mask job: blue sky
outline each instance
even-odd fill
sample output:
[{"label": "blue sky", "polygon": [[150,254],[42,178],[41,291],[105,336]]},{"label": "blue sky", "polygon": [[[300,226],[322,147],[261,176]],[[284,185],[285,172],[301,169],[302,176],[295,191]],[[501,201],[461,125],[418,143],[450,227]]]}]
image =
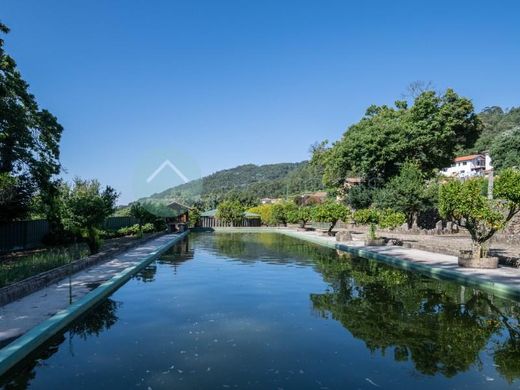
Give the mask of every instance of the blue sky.
[{"label": "blue sky", "polygon": [[432,81],[437,89],[452,87],[461,94],[471,98],[478,110],[490,105],[520,106],[520,28],[518,24],[520,5],[518,1],[286,1],[198,1],[136,0],[86,1],[0,0],[0,19],[12,29],[5,43],[41,105],[54,113],[65,127],[62,144],[62,161],[68,177],[97,178],[122,192],[121,203],[129,202],[134,196],[131,185],[135,162],[158,148],[180,148],[192,157],[204,174],[246,163],[259,164],[305,160],[310,146],[314,141],[338,139],[347,127],[358,120],[370,104],[391,104],[402,95],[409,83],[418,80]]}]

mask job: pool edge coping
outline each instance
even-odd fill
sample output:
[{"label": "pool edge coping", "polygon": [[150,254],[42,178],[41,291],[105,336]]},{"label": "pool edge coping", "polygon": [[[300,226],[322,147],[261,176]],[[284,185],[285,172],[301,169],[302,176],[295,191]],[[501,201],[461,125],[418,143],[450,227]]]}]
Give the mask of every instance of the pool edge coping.
[{"label": "pool edge coping", "polygon": [[0,376],[3,375],[33,351],[88,310],[125,284],[132,276],[145,267],[155,259],[180,241],[188,235],[190,231],[186,231],[172,238],[171,240],[157,248],[137,263],[124,269],[64,309],[60,310],[51,317],[35,326],[28,331],[0,350]]},{"label": "pool edge coping", "polygon": [[520,298],[520,287],[514,287],[503,283],[483,279],[475,275],[466,275],[454,270],[445,269],[431,265],[420,264],[400,257],[387,255],[371,251],[364,247],[360,248],[339,243],[335,243],[322,240],[318,237],[308,237],[293,231],[278,229],[271,229],[273,231],[316,244],[349,253],[367,259],[379,261],[386,264],[392,265],[404,270],[416,271],[422,274],[435,279],[453,281],[461,283],[494,293],[504,298]]}]

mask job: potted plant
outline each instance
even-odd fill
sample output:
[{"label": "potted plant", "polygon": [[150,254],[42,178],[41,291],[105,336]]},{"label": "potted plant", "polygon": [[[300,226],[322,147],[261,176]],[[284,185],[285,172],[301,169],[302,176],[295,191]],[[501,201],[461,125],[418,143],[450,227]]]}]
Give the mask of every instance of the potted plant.
[{"label": "potted plant", "polygon": [[461,267],[482,268],[497,268],[499,259],[488,256],[489,242],[496,232],[504,228],[509,221],[520,211],[520,170],[506,169],[500,173],[495,180],[493,194],[494,199],[489,199],[484,192],[486,185],[484,178],[472,178],[464,181],[456,180],[449,181],[441,186],[439,192],[439,211],[442,217],[452,220],[469,232],[472,242],[471,250],[461,251],[457,261]]}]

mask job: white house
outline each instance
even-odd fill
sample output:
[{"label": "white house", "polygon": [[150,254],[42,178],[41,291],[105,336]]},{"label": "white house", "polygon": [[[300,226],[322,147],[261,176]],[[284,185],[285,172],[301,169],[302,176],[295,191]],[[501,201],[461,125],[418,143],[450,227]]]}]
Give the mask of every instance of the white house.
[{"label": "white house", "polygon": [[463,178],[477,176],[484,176],[493,169],[491,163],[491,159],[487,153],[485,154],[476,154],[465,156],[457,157],[450,167],[442,169],[441,173],[446,176]]}]

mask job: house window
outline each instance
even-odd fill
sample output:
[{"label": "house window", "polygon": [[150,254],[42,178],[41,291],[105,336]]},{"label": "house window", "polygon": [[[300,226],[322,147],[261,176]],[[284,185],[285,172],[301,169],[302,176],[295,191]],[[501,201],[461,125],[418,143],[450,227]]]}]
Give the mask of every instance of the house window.
[{"label": "house window", "polygon": [[463,162],[463,165],[467,165],[467,162]]}]

